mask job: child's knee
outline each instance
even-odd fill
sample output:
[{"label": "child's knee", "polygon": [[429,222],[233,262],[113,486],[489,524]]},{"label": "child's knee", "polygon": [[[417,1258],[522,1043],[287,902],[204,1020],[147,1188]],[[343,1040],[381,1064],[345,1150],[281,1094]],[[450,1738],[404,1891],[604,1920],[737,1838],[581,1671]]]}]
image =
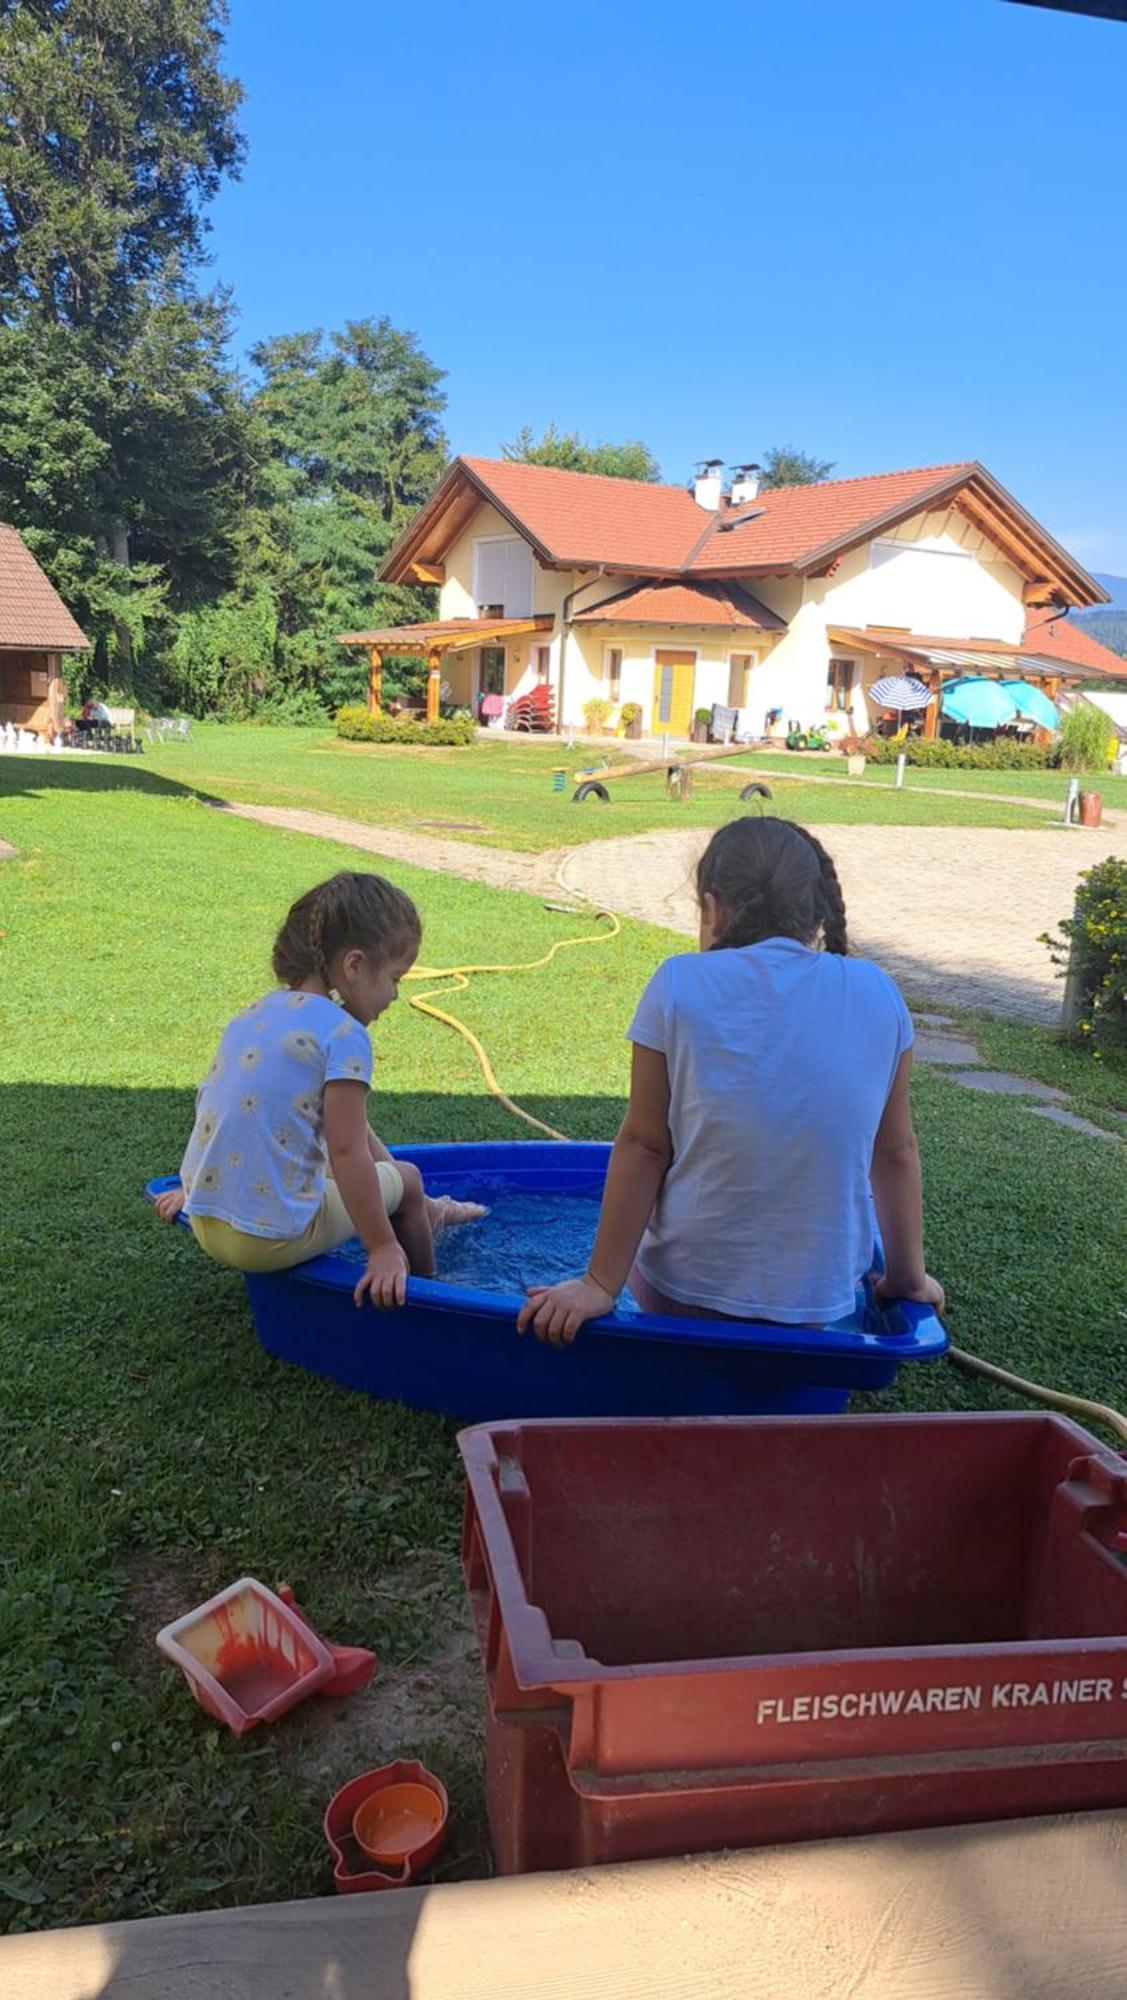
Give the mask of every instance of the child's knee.
[{"label": "child's knee", "polygon": [[399,1213],[408,1213],[421,1209],[425,1196],[423,1179],[419,1169],[409,1162],[396,1162],[402,1180],[403,1192],[399,1207]]}]

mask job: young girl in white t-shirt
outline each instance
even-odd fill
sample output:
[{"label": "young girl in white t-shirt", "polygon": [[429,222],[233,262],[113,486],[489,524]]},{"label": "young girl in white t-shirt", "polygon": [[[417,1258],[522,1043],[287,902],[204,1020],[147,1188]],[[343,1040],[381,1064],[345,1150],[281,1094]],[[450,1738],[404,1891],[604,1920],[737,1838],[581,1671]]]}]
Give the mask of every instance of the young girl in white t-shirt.
[{"label": "young girl in white t-shirt", "polygon": [[183,1209],[200,1246],[216,1261],[245,1272],[280,1271],[333,1249],[355,1233],[366,1247],[367,1264],[353,1297],[386,1307],[403,1304],[407,1275],[432,1275],[434,1237],[442,1228],[483,1215],[481,1205],[428,1197],[416,1167],[395,1160],[367,1124],[373,1052],[367,1029],[393,1002],[418,953],[422,927],[415,905],[405,893],[379,875],[344,871],[312,888],[291,907],[275,940],[272,965],[279,985],[230,1021],[197,1098],[196,1118],[181,1167],[181,1187],[157,1197],[160,1219],[170,1222]]},{"label": "young girl in white t-shirt", "polygon": [[848,956],[845,909],[834,863],[816,838],[792,822],[748,817],[717,830],[699,864],[700,951],[668,959],[650,980],[628,1032],[633,1049],[630,1104],[612,1152],[595,1245],[584,1276],[531,1290],[517,1324],[553,1341],[570,1341],[585,1320],[609,1311],[627,1279],[643,1311],[824,1326],[848,1315],[873,1261],[875,1211],[886,1263],[877,1293],[943,1305],[943,1289],[924,1267],[921,1168],[909,1105],[912,1023],[895,983],[872,962]]}]

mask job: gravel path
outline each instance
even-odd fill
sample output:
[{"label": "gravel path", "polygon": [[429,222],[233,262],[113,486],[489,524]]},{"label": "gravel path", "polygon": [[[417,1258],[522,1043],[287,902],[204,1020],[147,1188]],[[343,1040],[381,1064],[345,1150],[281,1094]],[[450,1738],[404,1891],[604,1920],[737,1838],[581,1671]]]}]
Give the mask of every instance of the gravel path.
[{"label": "gravel path", "polygon": [[521,853],[399,828],[380,827],[321,812],[251,804],[223,803],[214,809],[285,830],[328,839],[423,868],[506,889],[522,890],[535,895],[560,894],[556,874],[565,850],[553,850],[535,854]]}]

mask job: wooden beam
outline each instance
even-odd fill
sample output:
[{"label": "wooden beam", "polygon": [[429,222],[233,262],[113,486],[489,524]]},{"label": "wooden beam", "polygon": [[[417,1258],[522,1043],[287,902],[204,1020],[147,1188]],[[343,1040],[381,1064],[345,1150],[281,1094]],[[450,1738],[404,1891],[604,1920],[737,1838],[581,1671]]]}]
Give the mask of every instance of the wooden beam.
[{"label": "wooden beam", "polygon": [[933,690],[933,698],[925,710],[923,735],[925,740],[934,741],[938,734],[943,678],[942,672],[935,672],[928,677],[928,684]]},{"label": "wooden beam", "polygon": [[[1043,578],[1045,566],[1043,549],[1022,529],[1018,527],[984,496],[969,488],[955,503],[989,539],[1009,553],[1015,564],[1027,577]],[[1058,587],[1063,578],[1057,577]]]},{"label": "wooden beam", "polygon": [[441,673],[442,661],[445,649],[437,646],[431,646],[428,651],[427,660],[428,668],[427,691],[427,722],[436,722],[439,718],[441,691]]},{"label": "wooden beam", "polygon": [[410,1993],[413,2000],[566,2000],[747,2000],[821,2000],[851,1993],[865,2000],[951,2000],[1020,1995],[1025,2000],[1122,2000],[1127,1959],[1127,1813],[1111,1810],[1058,1818],[1015,1820],[621,1865],[233,1908],[0,1937],[0,1987],[7,2000],[203,2000],[327,2000],[387,2000]]},{"label": "wooden beam", "polygon": [[416,560],[411,563],[411,569],[417,583],[428,585],[441,585],[445,580],[445,562]]},{"label": "wooden beam", "polygon": [[370,664],[368,698],[368,708],[370,713],[377,714],[382,711],[382,652],[378,646],[372,646],[370,652]]}]

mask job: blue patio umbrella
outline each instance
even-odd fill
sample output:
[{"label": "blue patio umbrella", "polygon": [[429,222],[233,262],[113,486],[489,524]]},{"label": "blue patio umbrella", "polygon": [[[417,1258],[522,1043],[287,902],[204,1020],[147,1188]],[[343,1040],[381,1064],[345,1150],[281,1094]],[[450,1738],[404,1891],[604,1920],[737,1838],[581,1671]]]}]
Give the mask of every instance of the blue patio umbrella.
[{"label": "blue patio umbrella", "polygon": [[1032,684],[1023,680],[1007,681],[1001,684],[1014,701],[1020,715],[1029,719],[1048,731],[1057,731],[1060,726],[1059,713],[1051,700],[1043,691]]},{"label": "blue patio umbrella", "polygon": [[941,705],[942,713],[954,721],[975,728],[997,728],[1011,722],[1020,711],[1017,703],[1003,684],[980,677],[968,677],[950,683],[942,690]]}]

